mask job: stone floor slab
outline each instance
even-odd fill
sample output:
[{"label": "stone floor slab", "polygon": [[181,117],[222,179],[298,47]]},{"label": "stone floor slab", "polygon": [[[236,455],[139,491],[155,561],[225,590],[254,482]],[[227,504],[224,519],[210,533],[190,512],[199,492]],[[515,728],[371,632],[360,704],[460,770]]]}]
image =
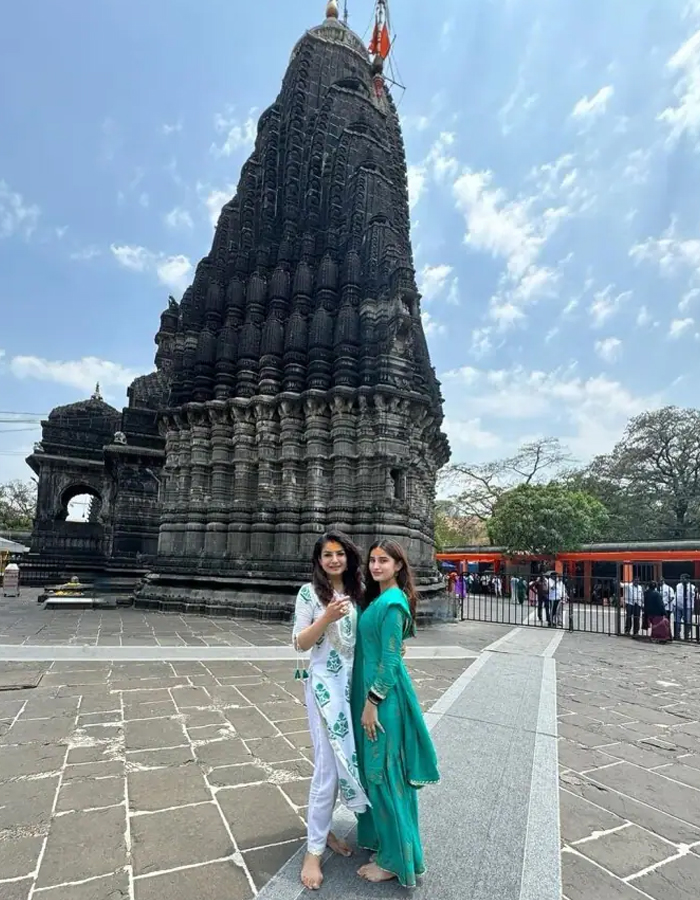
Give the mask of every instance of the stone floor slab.
[{"label": "stone floor slab", "polygon": [[231,828],[239,848],[243,851],[263,846],[299,839],[305,834],[305,826],[299,816],[293,812],[280,790],[273,784],[258,785],[224,789],[218,792],[217,799]]},{"label": "stone floor slab", "polygon": [[699,894],[700,876],[700,857],[694,854],[689,854],[659,867],[652,872],[631,882],[632,885],[657,900],[696,900]]},{"label": "stone floor slab", "polygon": [[29,878],[20,881],[8,883],[0,883],[0,895],[3,900],[28,900],[29,894],[34,882],[33,878]]},{"label": "stone floor slab", "polygon": [[134,874],[138,876],[184,866],[199,864],[231,856],[234,849],[219,812],[214,802],[131,817],[132,855]]},{"label": "stone floor slab", "polygon": [[134,900],[213,900],[247,900],[254,895],[244,870],[231,861],[212,863],[197,867],[134,880]]},{"label": "stone floor slab", "polygon": [[624,819],[596,806],[575,794],[563,789],[560,793],[560,818],[562,839],[567,843],[574,843],[590,836],[595,833],[609,830],[625,824]]},{"label": "stone floor slab", "polygon": [[132,772],[127,775],[130,810],[153,811],[211,800],[211,795],[201,771],[197,766],[191,764],[182,766],[142,772]]},{"label": "stone floor slab", "polygon": [[677,848],[635,825],[629,826],[578,845],[576,849],[585,856],[621,878],[625,878],[662,861],[675,854]]},{"label": "stone floor slab", "polygon": [[[41,833],[42,829],[35,829],[37,836],[25,836],[21,830],[11,829],[0,833],[0,878],[11,879],[31,875],[35,869],[44,843],[44,837]],[[0,898],[2,895],[2,889],[0,885]]]},{"label": "stone floor slab", "polygon": [[128,874],[124,871],[114,872],[82,884],[73,884],[51,888],[35,894],[36,900],[126,900],[129,896],[129,881]]},{"label": "stone floor slab", "polygon": [[72,881],[78,881],[115,871],[127,864],[127,854],[125,840],[126,817],[124,807],[118,807],[101,811],[72,813],[55,819],[50,830],[37,881],[37,887],[53,886]]},{"label": "stone floor slab", "polygon": [[116,777],[112,777],[83,779],[64,782],[59,792],[56,808],[56,812],[78,811],[113,806],[124,803],[124,777]]},{"label": "stone floor slab", "polygon": [[264,887],[270,880],[303,845],[305,841],[293,841],[291,842],[244,853],[243,857],[258,890]]},{"label": "stone floor slab", "polygon": [[585,859],[572,853],[564,852],[562,856],[562,880],[563,896],[568,900],[644,900],[644,895],[637,890]]}]

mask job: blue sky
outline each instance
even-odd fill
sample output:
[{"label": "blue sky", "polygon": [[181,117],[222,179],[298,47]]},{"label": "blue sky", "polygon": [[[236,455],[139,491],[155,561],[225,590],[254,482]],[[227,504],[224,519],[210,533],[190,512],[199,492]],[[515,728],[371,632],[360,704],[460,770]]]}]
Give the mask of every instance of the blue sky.
[{"label": "blue sky", "polygon": [[[522,440],[551,433],[565,440],[582,460],[611,447],[629,415],[662,403],[695,404],[700,352],[700,0],[443,0],[394,0],[395,58],[407,90],[400,100],[410,174],[414,248],[429,342],[445,396],[446,425],[456,459],[483,459],[507,453]],[[251,148],[258,114],[277,94],[292,46],[305,29],[323,20],[324,1],[230,0],[73,0],[69,3],[28,0],[4,9],[0,54],[0,411],[45,414],[55,405],[87,397],[98,379],[108,400],[121,407],[129,380],[152,369],[154,333],[169,293],[181,294],[198,259],[208,251],[217,210],[234,193],[241,166]],[[20,422],[0,425],[0,481],[29,475],[22,458],[39,434]],[[351,26],[362,35],[370,22],[373,0],[349,0]]]}]

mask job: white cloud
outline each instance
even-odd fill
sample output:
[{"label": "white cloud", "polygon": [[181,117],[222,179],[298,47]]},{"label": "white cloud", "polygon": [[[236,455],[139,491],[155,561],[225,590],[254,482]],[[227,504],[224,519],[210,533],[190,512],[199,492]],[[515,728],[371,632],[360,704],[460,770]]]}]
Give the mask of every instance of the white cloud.
[{"label": "white cloud", "polygon": [[679,312],[685,312],[691,307],[700,296],[700,288],[695,288],[688,291],[682,298],[678,305]]},{"label": "white cloud", "polygon": [[123,267],[135,272],[153,272],[161,283],[175,291],[183,292],[190,282],[193,267],[189,259],[183,255],[169,256],[154,253],[141,246],[119,245],[112,244],[110,249],[115,258]]},{"label": "white cloud", "polygon": [[10,189],[9,185],[4,180],[0,180],[0,239],[12,237],[15,233],[29,239],[35,229],[40,215],[40,210],[38,206],[25,201],[22,195]]},{"label": "white cloud", "polygon": [[451,132],[441,132],[426,156],[425,167],[439,182],[456,177],[460,166],[452,153],[456,138],[455,134]]},{"label": "white cloud", "polygon": [[643,185],[648,181],[650,173],[650,167],[652,152],[651,148],[633,150],[628,154],[627,159],[623,173],[623,177],[635,185]]},{"label": "white cloud", "polygon": [[573,118],[586,121],[590,121],[602,115],[606,112],[610,100],[614,94],[614,89],[612,85],[606,85],[600,89],[597,93],[590,97],[585,96],[578,100],[573,109],[571,114]]},{"label": "white cloud", "polygon": [[101,251],[98,247],[91,245],[75,251],[70,254],[69,258],[74,261],[88,261],[102,254]]},{"label": "white cloud", "polygon": [[624,385],[604,375],[580,377],[575,366],[548,371],[527,369],[519,366],[510,369],[492,370],[467,368],[463,370],[454,370],[440,375],[446,399],[446,418],[460,418],[457,411],[465,409],[491,433],[513,435],[519,444],[523,429],[513,430],[518,422],[528,422],[527,433],[542,430],[559,435],[582,460],[609,450],[619,438],[629,418],[645,410],[658,407],[662,401],[659,396],[635,396]]},{"label": "white cloud", "polygon": [[672,276],[685,270],[690,270],[692,274],[697,274],[700,269],[700,239],[693,238],[685,239],[676,236],[675,223],[672,223],[661,238],[649,238],[633,246],[630,250],[630,255],[636,263],[647,261],[656,263],[661,273],[666,276]]},{"label": "white cloud", "polygon": [[459,456],[462,449],[493,450],[501,445],[502,439],[497,435],[483,428],[479,417],[468,420],[462,420],[446,417],[443,422],[442,428],[448,436],[453,454]]},{"label": "white cloud", "polygon": [[120,364],[94,357],[87,357],[71,361],[54,361],[32,356],[15,356],[10,362],[9,367],[14,376],[21,379],[31,379],[54,382],[75,388],[86,393],[93,391],[97,382],[106,390],[113,388],[125,389],[139,373],[128,369]]},{"label": "white cloud", "polygon": [[246,119],[242,120],[233,115],[233,109],[229,109],[224,113],[218,113],[215,117],[215,128],[218,133],[225,135],[223,143],[219,145],[215,143],[211,144],[210,152],[217,157],[228,157],[240,151],[249,151],[253,148],[257,133],[257,122],[255,117],[256,109],[252,107]]},{"label": "white cloud", "polygon": [[165,136],[169,136],[173,134],[182,132],[183,128],[183,124],[182,120],[178,120],[177,122],[172,124],[166,123],[163,124],[161,130]]},{"label": "white cloud", "polygon": [[694,319],[689,317],[682,319],[675,319],[671,321],[668,334],[669,339],[675,340],[680,338],[694,327]]},{"label": "white cloud", "polygon": [[652,317],[648,310],[646,306],[642,306],[639,311],[636,320],[636,324],[639,328],[649,325],[652,321]]},{"label": "white cloud", "polygon": [[487,326],[479,328],[473,330],[471,335],[472,341],[471,346],[472,352],[475,356],[480,357],[484,356],[490,352],[493,348],[492,333],[493,329]]},{"label": "white cloud", "polygon": [[418,203],[424,191],[426,184],[426,175],[425,166],[409,165],[407,171],[408,181],[409,203],[410,209],[413,210]]},{"label": "white cloud", "polygon": [[615,295],[614,290],[614,285],[609,285],[602,290],[595,293],[593,300],[589,307],[589,312],[592,318],[592,327],[600,327],[618,312],[621,306],[632,296],[632,292],[628,291]]},{"label": "white cloud", "polygon": [[606,362],[611,363],[617,360],[620,355],[622,347],[622,341],[614,337],[610,337],[595,342],[594,348],[597,355]]},{"label": "white cloud", "polygon": [[230,184],[221,189],[212,189],[200,183],[197,186],[197,191],[207,210],[212,227],[215,228],[218,222],[222,207],[229,202],[236,192],[236,185]]},{"label": "white cloud", "polygon": [[190,214],[188,211],[180,207],[175,207],[170,212],[165,215],[164,219],[167,226],[172,229],[185,228],[193,228],[194,223]]},{"label": "white cloud", "polygon": [[159,281],[166,286],[174,290],[183,292],[190,283],[193,266],[189,259],[185,256],[181,254],[180,255],[163,258],[156,265],[156,271]]},{"label": "white cloud", "polygon": [[453,270],[449,265],[442,264],[433,266],[429,265],[425,265],[420,272],[418,278],[418,287],[423,298],[426,302],[430,302],[440,295],[443,291]]},{"label": "white cloud", "polygon": [[422,312],[421,316],[424,332],[426,336],[435,335],[444,335],[446,332],[446,327],[442,324],[438,322],[427,312]]},{"label": "white cloud", "polygon": [[677,79],[674,91],[676,98],[676,105],[669,106],[660,113],[659,120],[667,125],[669,130],[668,139],[671,144],[687,133],[689,137],[695,140],[700,139],[700,29],[686,40],[668,61],[667,68]]}]

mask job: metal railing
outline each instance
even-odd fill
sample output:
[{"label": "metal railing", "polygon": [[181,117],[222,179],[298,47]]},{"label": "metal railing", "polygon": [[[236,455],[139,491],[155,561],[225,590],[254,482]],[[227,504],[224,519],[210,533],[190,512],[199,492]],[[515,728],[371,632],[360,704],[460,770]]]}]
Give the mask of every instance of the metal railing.
[{"label": "metal railing", "polygon": [[[645,613],[644,595],[648,584],[626,585],[613,578],[558,577],[540,581],[537,576],[522,578],[515,576],[465,576],[459,577],[453,587],[455,603],[460,619],[516,626],[563,628],[569,631],[612,636],[630,635],[638,638],[660,639],[664,637],[664,627],[656,615],[650,619]],[[660,587],[671,640],[700,643],[700,582],[688,582],[683,606],[683,591],[677,592],[678,581]]]}]

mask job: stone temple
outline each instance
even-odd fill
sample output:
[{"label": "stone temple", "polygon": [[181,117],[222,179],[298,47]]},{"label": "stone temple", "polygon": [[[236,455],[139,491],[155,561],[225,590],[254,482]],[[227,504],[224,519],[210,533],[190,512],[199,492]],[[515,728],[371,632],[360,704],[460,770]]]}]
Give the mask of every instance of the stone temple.
[{"label": "stone temple", "polygon": [[[128,407],[120,413],[98,397],[52,411],[30,464],[40,476],[39,508],[32,542],[32,566],[71,569],[82,558],[111,576],[145,575],[136,592],[136,605],[156,608],[271,616],[288,614],[298,585],[308,577],[310,551],[319,533],[333,525],[349,532],[365,549],[376,536],[393,536],[407,547],[427,603],[439,586],[434,558],[433,519],[436,473],[450,455],[442,429],[442,400],[425,339],[411,250],[406,160],[398,115],[383,75],[381,55],[372,57],[359,37],[338,19],[336,3],[331,0],[324,23],[308,31],[294,47],[278,98],[260,117],[254,151],[243,167],[236,195],[222,209],[210,252],[198,264],[192,285],[162,313],[155,372],[131,384]],[[96,499],[88,524],[64,522],[68,499],[86,488]]]}]

